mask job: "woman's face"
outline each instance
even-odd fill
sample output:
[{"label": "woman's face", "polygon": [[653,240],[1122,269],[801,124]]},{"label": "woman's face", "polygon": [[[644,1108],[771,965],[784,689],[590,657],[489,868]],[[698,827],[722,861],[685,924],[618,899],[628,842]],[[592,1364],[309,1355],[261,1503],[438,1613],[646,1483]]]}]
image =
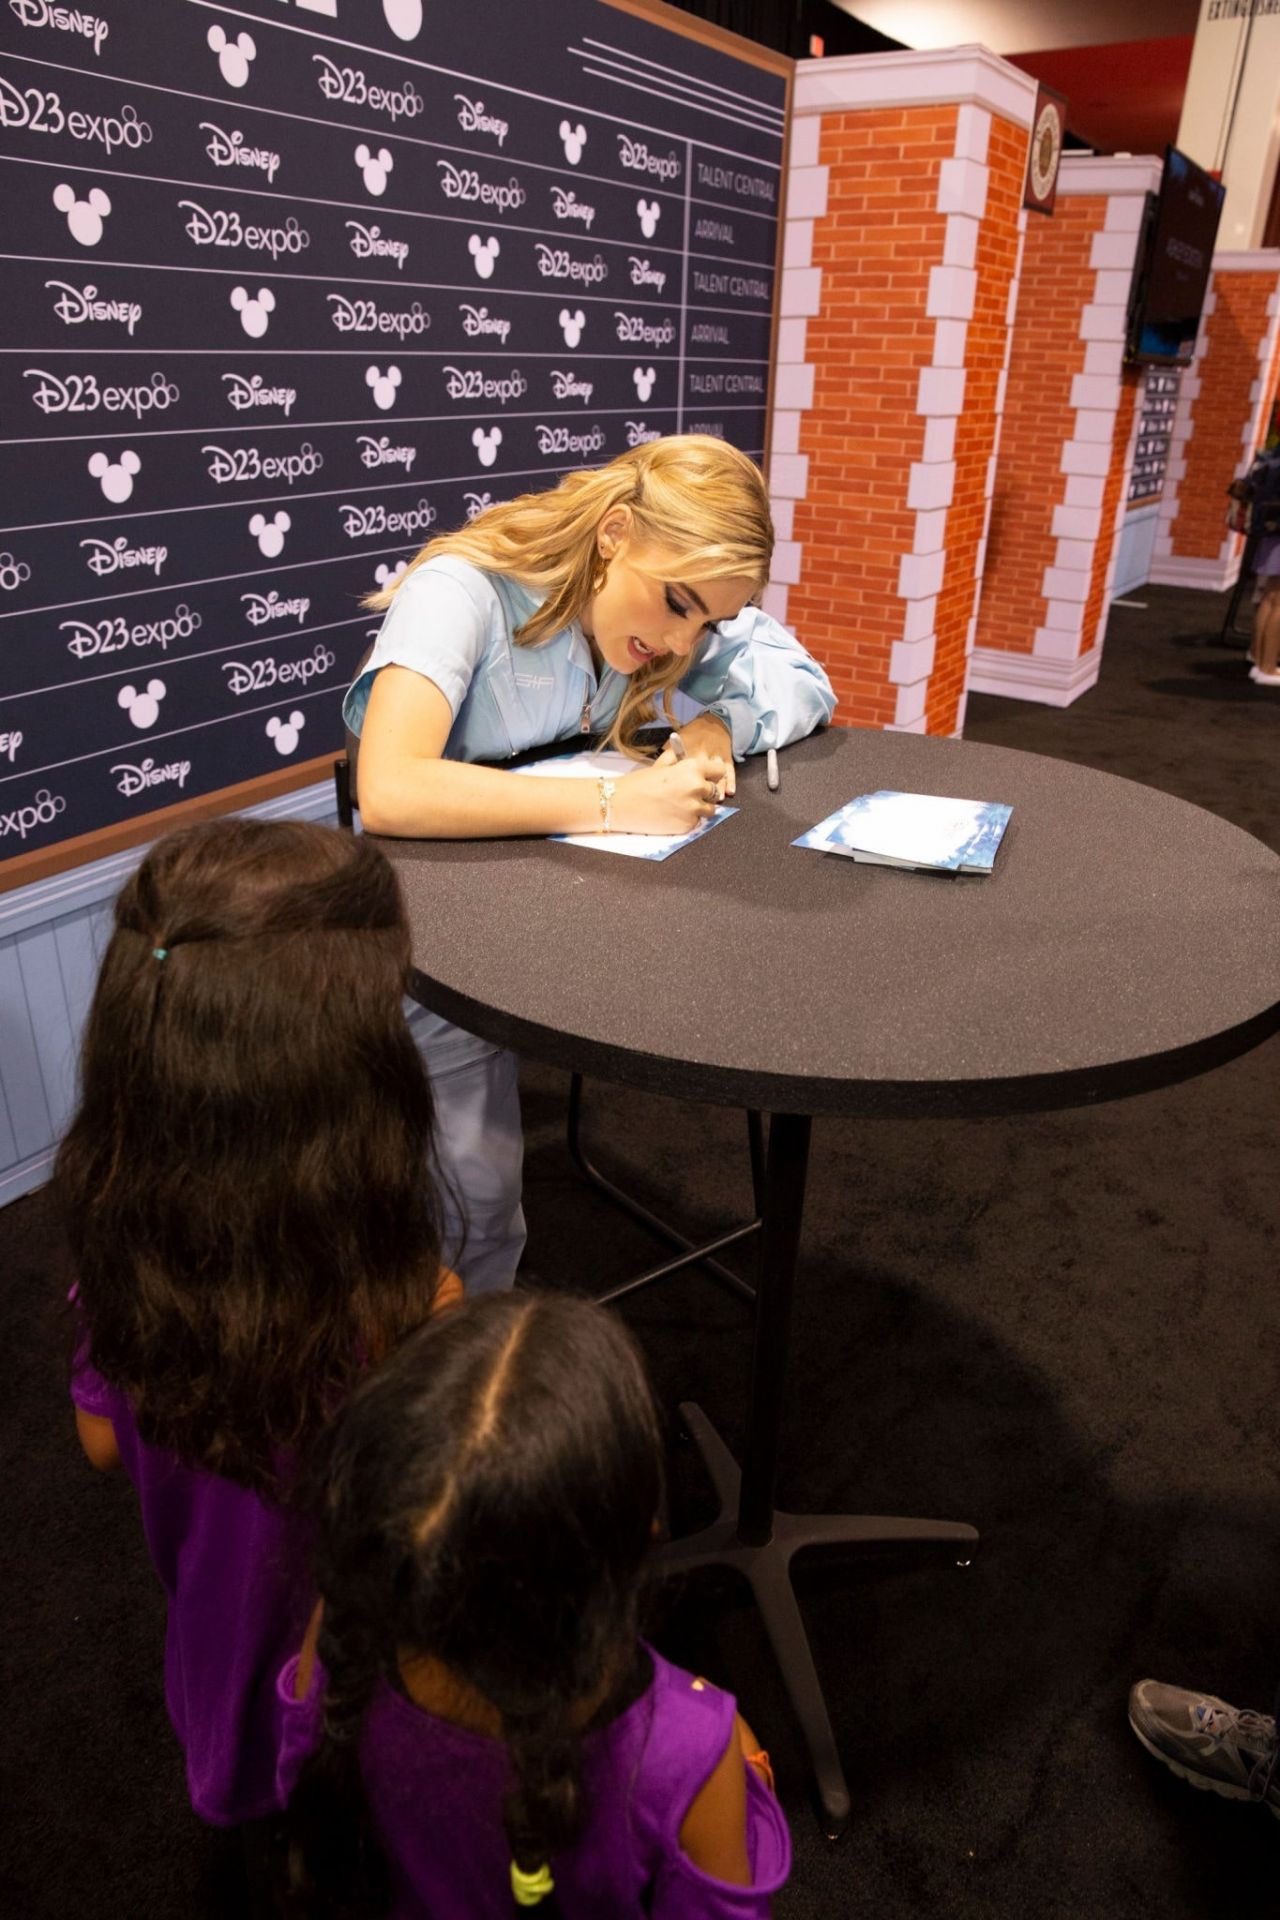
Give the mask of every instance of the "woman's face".
[{"label": "woman's face", "polygon": [[744,576],[703,580],[685,577],[680,558],[661,546],[639,544],[626,532],[615,532],[606,522],[599,534],[600,552],[608,563],[608,577],[583,614],[582,627],[606,666],[626,675],[674,655],[684,660],[717,622],[734,618],[756,590],[756,582]]}]

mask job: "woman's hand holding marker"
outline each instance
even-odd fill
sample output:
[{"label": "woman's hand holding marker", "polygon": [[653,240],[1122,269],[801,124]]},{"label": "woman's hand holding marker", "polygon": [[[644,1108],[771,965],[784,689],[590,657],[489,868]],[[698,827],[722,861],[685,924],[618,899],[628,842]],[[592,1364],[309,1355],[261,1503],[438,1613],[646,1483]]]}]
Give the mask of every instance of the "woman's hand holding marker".
[{"label": "woman's hand holding marker", "polygon": [[684,723],[679,732],[671,733],[657,764],[689,754],[701,753],[721,757],[727,766],[721,797],[731,798],[736,790],[736,770],[732,755],[732,742],[729,730],[717,716],[705,712]]},{"label": "woman's hand holding marker", "polygon": [[614,831],[666,835],[687,833],[713,815],[723,794],[729,768],[721,758],[703,753],[688,753],[680,760],[669,748],[652,764],[618,780],[612,808]]}]

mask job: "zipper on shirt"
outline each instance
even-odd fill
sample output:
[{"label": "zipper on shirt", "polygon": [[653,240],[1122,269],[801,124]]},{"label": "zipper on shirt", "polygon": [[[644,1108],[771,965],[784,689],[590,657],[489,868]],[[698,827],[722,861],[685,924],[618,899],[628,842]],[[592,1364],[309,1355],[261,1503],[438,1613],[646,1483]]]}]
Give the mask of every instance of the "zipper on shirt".
[{"label": "zipper on shirt", "polygon": [[580,732],[585,735],[591,732],[590,710],[591,704],[591,693],[589,690],[583,702],[580,724]]}]

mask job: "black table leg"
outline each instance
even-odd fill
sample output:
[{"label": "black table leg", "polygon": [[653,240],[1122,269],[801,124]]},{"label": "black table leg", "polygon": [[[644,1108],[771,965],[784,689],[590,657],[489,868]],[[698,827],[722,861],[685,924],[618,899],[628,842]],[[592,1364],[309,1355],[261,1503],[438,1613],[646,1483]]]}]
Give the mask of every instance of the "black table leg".
[{"label": "black table leg", "polygon": [[755,1299],[755,1288],[713,1256],[760,1230],[763,1187],[764,1146],[761,1114],[749,1110],[747,1121],[753,1195],[757,1217],[705,1243],[696,1244],[606,1176],[589,1157],[581,1139],[583,1076],[573,1073],[570,1082],[567,1124],[567,1148],[582,1174],[602,1193],[658,1237],[679,1250],[676,1256],[596,1297],[600,1304],[613,1304],[688,1266],[701,1265],[730,1290],[749,1301]]},{"label": "black table leg", "polygon": [[742,1472],[705,1414],[689,1402],[680,1411],[701,1453],[719,1500],[719,1515],[709,1528],[667,1546],[661,1559],[664,1572],[683,1572],[709,1563],[729,1566],[750,1581],[809,1751],[827,1835],[836,1839],[848,1824],[850,1800],[826,1706],[791,1581],[790,1560],[801,1548],[829,1544],[899,1545],[944,1544],[955,1548],[962,1563],[968,1560],[980,1536],[964,1523],[871,1516],[790,1514],[774,1507],[791,1301],[802,1220],[811,1122],[807,1116],[780,1114],[772,1117],[767,1156],[747,1435]]}]

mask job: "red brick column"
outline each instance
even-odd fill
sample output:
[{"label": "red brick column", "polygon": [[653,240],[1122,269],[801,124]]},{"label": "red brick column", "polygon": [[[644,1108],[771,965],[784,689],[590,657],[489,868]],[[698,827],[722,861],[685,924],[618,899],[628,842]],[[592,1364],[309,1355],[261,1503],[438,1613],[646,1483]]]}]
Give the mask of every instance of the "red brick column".
[{"label": "red brick column", "polygon": [[941,54],[888,54],[800,64],[797,84],[770,480],[781,540],[768,604],[825,664],[838,694],[837,722],[952,734],[962,728],[967,664],[981,568],[1023,219],[1021,197],[1034,88],[1027,78],[979,48]]},{"label": "red brick column", "polygon": [[1150,579],[1156,582],[1219,590],[1232,585],[1238,574],[1245,541],[1227,530],[1225,489],[1232,479],[1245,472],[1264,436],[1280,375],[1280,250],[1215,255],[1193,362],[1181,381]]},{"label": "red brick column", "polygon": [[1123,368],[1125,318],[1145,193],[1158,185],[1160,166],[1150,158],[1124,161],[1065,156],[1053,217],[1030,216],[1023,256],[987,556],[969,684],[974,689],[1066,706],[1095,682],[1132,456],[1139,377]]}]

